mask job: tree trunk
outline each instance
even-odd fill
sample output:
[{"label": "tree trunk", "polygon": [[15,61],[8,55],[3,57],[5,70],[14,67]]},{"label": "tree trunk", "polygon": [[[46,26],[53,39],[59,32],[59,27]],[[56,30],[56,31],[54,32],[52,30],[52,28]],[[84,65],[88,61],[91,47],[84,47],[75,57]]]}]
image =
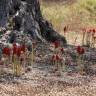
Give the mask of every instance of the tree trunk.
[{"label": "tree trunk", "polygon": [[4,26],[4,28],[7,24],[8,18],[11,18],[13,22],[13,27],[12,31],[16,30],[20,32],[23,31],[24,33],[28,33],[29,34],[35,39],[37,39],[43,41],[44,39],[51,42],[56,40],[60,40],[64,42],[62,43],[66,43],[66,42],[65,38],[55,31],[54,30],[52,27],[51,22],[50,24],[47,20],[46,21],[43,17],[41,13],[40,7],[39,0],[0,0],[0,26]]},{"label": "tree trunk", "polygon": [[7,22],[7,13],[8,9],[7,11],[8,6],[7,3],[8,5],[8,0],[0,0],[0,27],[5,27],[5,26]]}]

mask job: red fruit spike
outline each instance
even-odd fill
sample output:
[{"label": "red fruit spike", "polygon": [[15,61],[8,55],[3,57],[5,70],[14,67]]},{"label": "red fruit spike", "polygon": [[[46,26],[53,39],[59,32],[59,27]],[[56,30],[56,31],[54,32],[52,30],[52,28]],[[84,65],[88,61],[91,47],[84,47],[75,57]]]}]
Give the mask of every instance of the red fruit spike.
[{"label": "red fruit spike", "polygon": [[85,49],[83,48],[82,47],[81,54],[84,54],[85,53]]},{"label": "red fruit spike", "polygon": [[77,50],[80,50],[82,48],[79,46],[77,46]]},{"label": "red fruit spike", "polygon": [[67,31],[67,27],[65,25],[64,30],[65,33]]},{"label": "red fruit spike", "polygon": [[58,40],[54,42],[54,47],[57,48],[60,46],[60,42]]},{"label": "red fruit spike", "polygon": [[64,53],[64,49],[62,48],[61,47],[61,52]]},{"label": "red fruit spike", "polygon": [[17,48],[15,45],[13,48],[13,54],[16,54]]},{"label": "red fruit spike", "polygon": [[93,29],[93,33],[95,33],[96,31],[95,29]]},{"label": "red fruit spike", "polygon": [[87,32],[87,33],[91,33],[91,29],[90,28]]},{"label": "red fruit spike", "polygon": [[77,50],[76,48],[78,54],[82,53],[81,52],[81,47],[79,46],[77,46]]},{"label": "red fruit spike", "polygon": [[8,56],[10,56],[11,49],[9,48],[7,48],[6,51],[7,51],[6,54]]},{"label": "red fruit spike", "polygon": [[91,32],[94,30],[90,29],[88,30]]},{"label": "red fruit spike", "polygon": [[21,51],[25,52],[26,47],[23,43],[23,45],[21,45]]},{"label": "red fruit spike", "polygon": [[7,48],[5,48],[7,47],[3,48],[3,54],[7,55]]},{"label": "red fruit spike", "polygon": [[21,47],[18,47],[16,52],[18,57],[20,56],[21,52]]}]

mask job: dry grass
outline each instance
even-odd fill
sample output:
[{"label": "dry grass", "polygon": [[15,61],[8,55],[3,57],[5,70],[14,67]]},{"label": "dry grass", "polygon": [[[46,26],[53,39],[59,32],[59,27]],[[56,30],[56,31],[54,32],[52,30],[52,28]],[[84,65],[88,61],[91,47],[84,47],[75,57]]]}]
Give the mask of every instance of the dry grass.
[{"label": "dry grass", "polygon": [[[55,2],[51,3],[51,2],[46,3],[45,1],[45,3],[43,2],[40,4],[42,5],[41,8],[43,14],[45,18],[49,20],[51,22],[52,22],[54,29],[58,32],[60,32],[60,34],[64,35],[63,33],[63,29],[65,25],[68,25],[69,26],[69,30],[72,32],[69,32],[69,34],[67,38],[71,40],[70,41],[74,42],[73,41],[73,39],[75,39],[77,35],[78,34],[73,34],[76,32],[80,32],[78,33],[82,32],[80,30],[85,27],[92,26],[96,26],[96,0],[71,0],[75,2],[71,3],[71,4],[67,3],[71,1],[70,0],[66,0],[69,1],[65,4],[64,2],[58,2],[60,3]],[[81,41],[82,40],[78,40],[76,41],[80,43]],[[80,34],[79,39],[81,36]]]},{"label": "dry grass", "polygon": [[[63,81],[58,81],[55,79],[46,79],[39,76],[40,74],[37,75],[40,77],[37,77],[37,76],[33,78],[32,76],[31,79],[32,77],[32,81],[29,80],[29,81],[22,82],[17,84],[0,84],[0,96],[96,96],[96,77],[93,77],[91,81],[90,79],[91,82],[86,83],[84,80],[85,84],[79,86],[77,85],[74,86],[74,84],[72,84],[69,82],[70,83],[66,83]],[[35,72],[33,71],[34,72],[30,74],[32,74]],[[32,82],[35,81],[35,83]],[[68,78],[67,76],[66,78]],[[74,79],[75,81],[75,78]]]}]

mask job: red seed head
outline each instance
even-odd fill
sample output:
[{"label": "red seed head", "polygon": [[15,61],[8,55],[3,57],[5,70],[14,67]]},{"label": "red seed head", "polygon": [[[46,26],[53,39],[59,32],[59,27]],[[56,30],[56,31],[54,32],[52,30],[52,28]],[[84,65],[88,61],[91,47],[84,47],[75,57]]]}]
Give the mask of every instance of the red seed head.
[{"label": "red seed head", "polygon": [[65,34],[68,28],[68,26],[64,26],[64,32]]},{"label": "red seed head", "polygon": [[95,35],[96,30],[94,29],[92,30]]},{"label": "red seed head", "polygon": [[25,52],[26,47],[25,44],[22,44],[21,47],[21,51]]},{"label": "red seed head", "polygon": [[17,50],[17,46],[13,46],[13,54],[16,54]]},{"label": "red seed head", "polygon": [[56,40],[54,43],[54,47],[57,48],[60,46],[60,41]]},{"label": "red seed head", "polygon": [[90,29],[86,31],[88,32],[86,33],[91,33],[93,31]]},{"label": "red seed head", "polygon": [[57,61],[60,60],[60,56],[58,55],[56,55],[56,59]]},{"label": "red seed head", "polygon": [[6,54],[7,50],[6,46],[4,49],[3,47],[3,54]]},{"label": "red seed head", "polygon": [[94,29],[89,29],[90,32],[94,31],[92,30]]},{"label": "red seed head", "polygon": [[85,49],[83,47],[81,50],[81,54],[84,54],[85,53]]},{"label": "red seed head", "polygon": [[18,46],[16,49],[16,53],[18,57],[21,55],[21,46]]},{"label": "red seed head", "polygon": [[3,54],[7,55],[8,57],[10,55],[11,49],[6,47],[4,48],[3,49]]},{"label": "red seed head", "polygon": [[60,52],[61,51],[63,54],[64,52],[64,48],[61,48]]},{"label": "red seed head", "polygon": [[85,49],[80,47],[81,46],[77,46],[77,53],[80,54],[84,54],[85,53]]},{"label": "red seed head", "polygon": [[81,48],[80,46],[77,46],[76,50],[77,48],[77,52],[82,49]]}]

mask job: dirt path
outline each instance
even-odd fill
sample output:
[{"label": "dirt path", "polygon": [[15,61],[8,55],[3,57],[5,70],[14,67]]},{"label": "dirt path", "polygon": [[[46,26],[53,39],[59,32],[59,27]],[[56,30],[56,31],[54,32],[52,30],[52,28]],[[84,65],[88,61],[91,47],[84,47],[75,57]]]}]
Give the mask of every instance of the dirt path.
[{"label": "dirt path", "polygon": [[0,96],[95,96],[96,94],[96,77],[82,76],[78,74],[79,75],[73,74],[72,76],[68,76],[65,72],[62,77],[57,76],[53,73],[47,73],[47,75],[45,71],[42,71],[36,68],[32,68],[32,71],[30,73],[26,73],[26,74],[19,78],[15,78],[13,81],[15,82],[13,83],[9,82],[9,83],[4,82],[0,84]]}]

